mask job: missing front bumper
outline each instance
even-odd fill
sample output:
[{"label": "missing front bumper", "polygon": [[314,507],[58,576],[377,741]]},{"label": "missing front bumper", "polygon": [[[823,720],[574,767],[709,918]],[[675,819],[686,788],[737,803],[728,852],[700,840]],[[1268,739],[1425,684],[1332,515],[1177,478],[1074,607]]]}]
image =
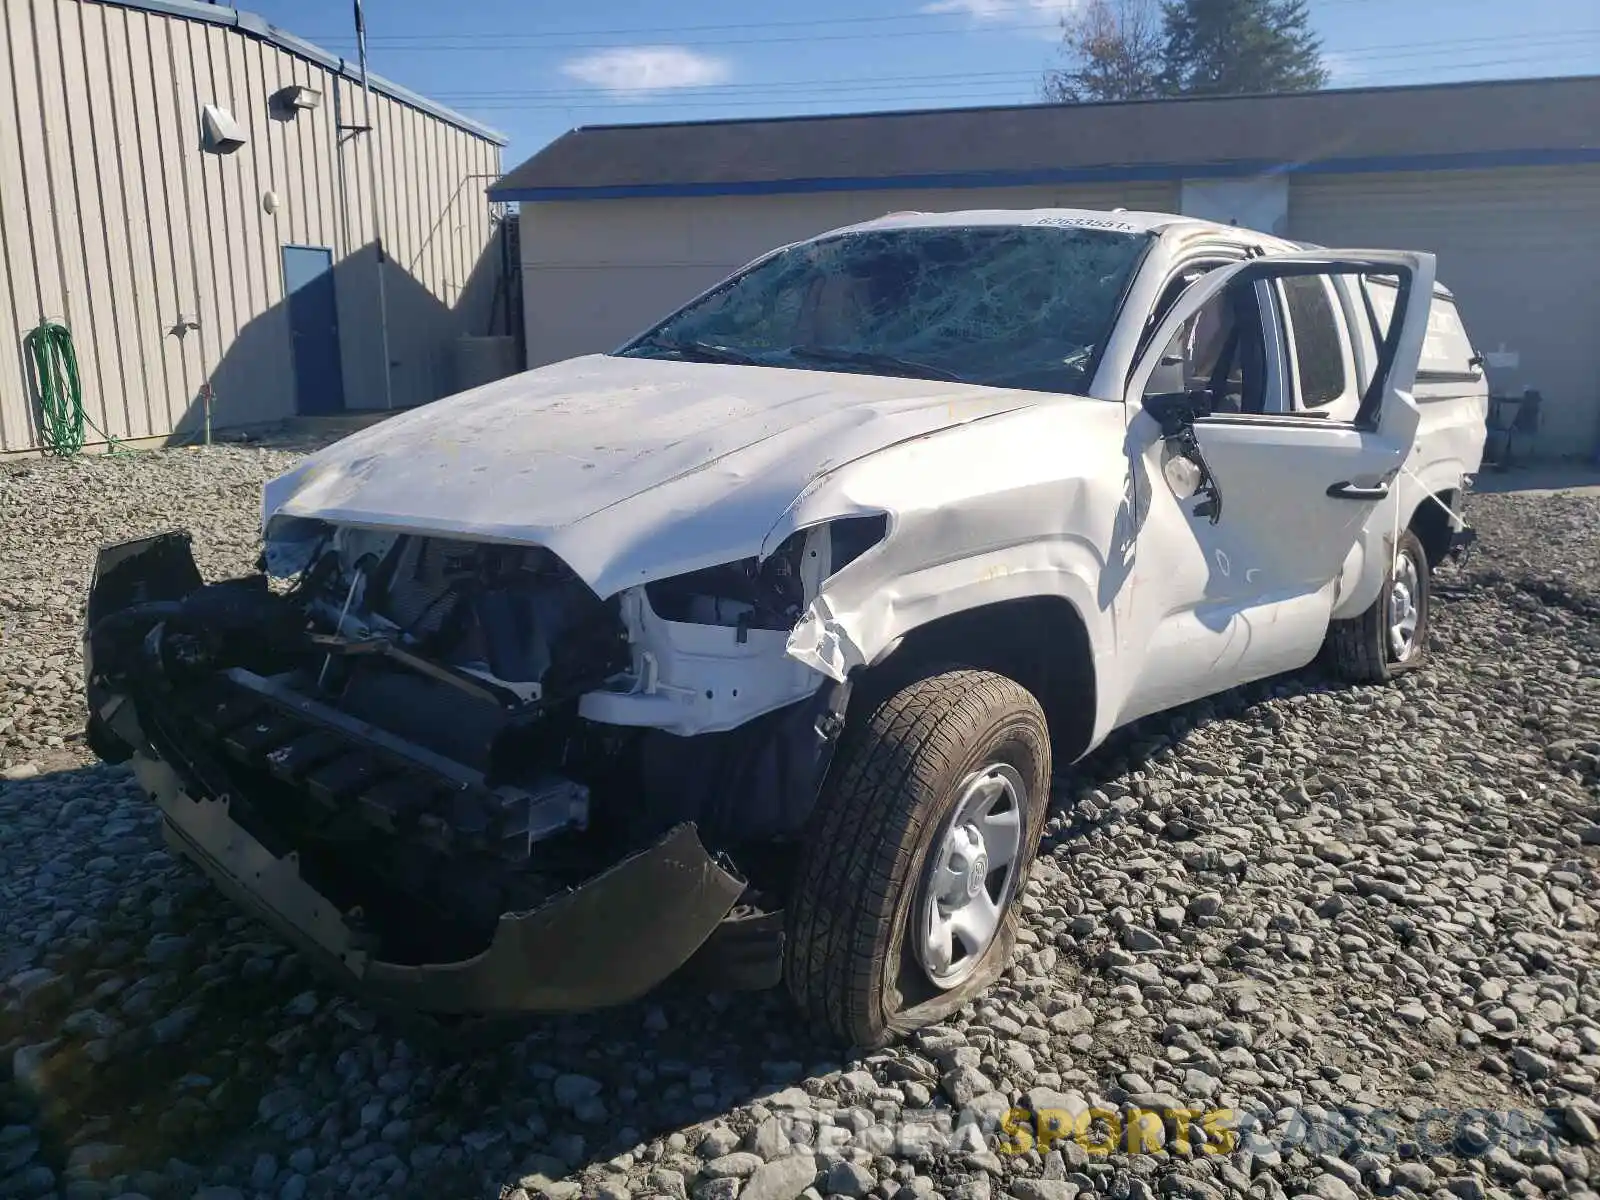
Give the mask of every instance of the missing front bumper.
[{"label": "missing front bumper", "polygon": [[162,810],[169,845],[200,866],[229,898],[268,923],[356,994],[381,1003],[424,1012],[484,1016],[582,1011],[625,1003],[646,993],[691,959],[729,914],[746,884],[706,852],[691,825],[679,825],[651,848],[629,855],[602,873],[530,912],[503,914],[487,949],[463,961],[409,966],[371,959],[338,909],[300,876],[296,854],[277,857],[229,817],[227,800],[194,799],[169,765],[141,754],[134,757],[134,772]]},{"label": "missing front bumper", "polygon": [[[781,914],[733,913],[747,883],[724,861],[706,851],[692,822],[678,822],[649,847],[627,855],[574,886],[521,911],[501,912],[485,940],[467,942],[457,962],[447,954],[386,962],[356,910],[344,910],[302,873],[299,852],[279,843],[254,820],[235,820],[254,805],[223,758],[208,762],[203,770],[167,742],[181,711],[136,681],[143,670],[159,673],[158,626],[202,586],[184,534],[171,533],[110,547],[101,553],[89,599],[85,647],[91,742],[103,759],[129,762],[144,789],[161,810],[169,846],[201,867],[231,900],[265,921],[352,992],[384,1008],[479,1017],[582,1011],[620,1004],[638,998],[688,965],[703,969],[722,959],[736,969],[721,985],[759,987],[776,983],[781,955]],[[230,795],[240,797],[241,813],[231,812]]]}]

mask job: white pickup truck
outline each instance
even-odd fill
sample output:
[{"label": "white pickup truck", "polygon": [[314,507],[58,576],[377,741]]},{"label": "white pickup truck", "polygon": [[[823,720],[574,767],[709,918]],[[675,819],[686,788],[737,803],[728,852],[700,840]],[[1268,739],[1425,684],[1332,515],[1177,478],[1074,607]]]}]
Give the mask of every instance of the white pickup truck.
[{"label": "white pickup truck", "polygon": [[259,574],[204,584],[181,532],[104,549],[90,597],[85,649],[91,743],[105,759],[132,762],[177,849],[354,989],[411,1010],[491,1016],[619,1004],[675,974],[709,968],[720,983],[787,984],[802,1007],[849,1043],[871,1046],[954,1010],[995,979],[1012,952],[1018,896],[1043,826],[1052,774],[1140,716],[1324,658],[1344,678],[1375,683],[1426,661],[1430,570],[1467,536],[1458,513],[1484,441],[1486,387],[1478,359],[1427,253],[1312,249],[1236,228],[1159,214],[1050,210],[897,214],[772,251],[612,353],[558,362],[401,415],[325,449],[265,488]]}]

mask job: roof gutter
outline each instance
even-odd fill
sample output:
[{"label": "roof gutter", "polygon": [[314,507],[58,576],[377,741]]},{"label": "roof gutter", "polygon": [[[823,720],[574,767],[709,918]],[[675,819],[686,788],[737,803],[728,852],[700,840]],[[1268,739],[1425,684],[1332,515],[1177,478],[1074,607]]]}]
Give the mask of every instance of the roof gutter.
[{"label": "roof gutter", "polygon": [[490,200],[500,202],[553,202],[658,197],[738,196],[922,189],[992,188],[1064,183],[1177,181],[1182,179],[1255,177],[1275,175],[1325,175],[1464,170],[1571,165],[1600,163],[1600,146],[1564,148],[1525,148],[1433,154],[1377,155],[1291,161],[1256,159],[1185,163],[1179,162],[1011,169],[877,177],[869,176],[570,186],[505,187],[515,170],[487,191]]},{"label": "roof gutter", "polygon": [[[255,14],[197,0],[95,0],[102,4],[157,13],[236,29],[320,66],[358,85],[362,82],[359,65],[285,32]],[[506,135],[376,75],[367,77],[372,90],[499,146],[509,143]]]}]

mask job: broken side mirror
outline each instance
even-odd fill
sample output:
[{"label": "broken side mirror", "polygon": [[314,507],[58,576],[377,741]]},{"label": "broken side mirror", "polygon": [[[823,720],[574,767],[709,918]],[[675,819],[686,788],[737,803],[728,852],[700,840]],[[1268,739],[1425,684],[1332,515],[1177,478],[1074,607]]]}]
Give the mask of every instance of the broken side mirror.
[{"label": "broken side mirror", "polygon": [[1206,460],[1195,432],[1195,421],[1200,417],[1210,415],[1212,410],[1210,392],[1204,388],[1177,392],[1161,392],[1146,394],[1142,405],[1158,423],[1171,454],[1164,469],[1169,484],[1181,500],[1194,495],[1203,496],[1194,510],[1194,515],[1205,517],[1214,525],[1220,521],[1223,505],[1221,490]]},{"label": "broken side mirror", "polygon": [[1164,437],[1172,437],[1185,427],[1192,427],[1195,419],[1212,414],[1211,398],[1209,390],[1201,388],[1179,391],[1146,393],[1142,405],[1159,422]]}]

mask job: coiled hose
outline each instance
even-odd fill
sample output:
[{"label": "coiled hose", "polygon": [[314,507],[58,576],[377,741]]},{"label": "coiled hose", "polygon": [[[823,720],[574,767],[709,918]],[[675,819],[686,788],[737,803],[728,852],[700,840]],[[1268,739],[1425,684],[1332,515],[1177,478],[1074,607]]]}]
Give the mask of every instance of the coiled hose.
[{"label": "coiled hose", "polygon": [[31,361],[34,384],[39,406],[42,441],[49,452],[60,457],[73,457],[81,451],[85,442],[85,427],[93,428],[114,451],[118,441],[87,417],[82,400],[82,391],[72,336],[67,326],[46,320],[24,337],[24,348]]}]

